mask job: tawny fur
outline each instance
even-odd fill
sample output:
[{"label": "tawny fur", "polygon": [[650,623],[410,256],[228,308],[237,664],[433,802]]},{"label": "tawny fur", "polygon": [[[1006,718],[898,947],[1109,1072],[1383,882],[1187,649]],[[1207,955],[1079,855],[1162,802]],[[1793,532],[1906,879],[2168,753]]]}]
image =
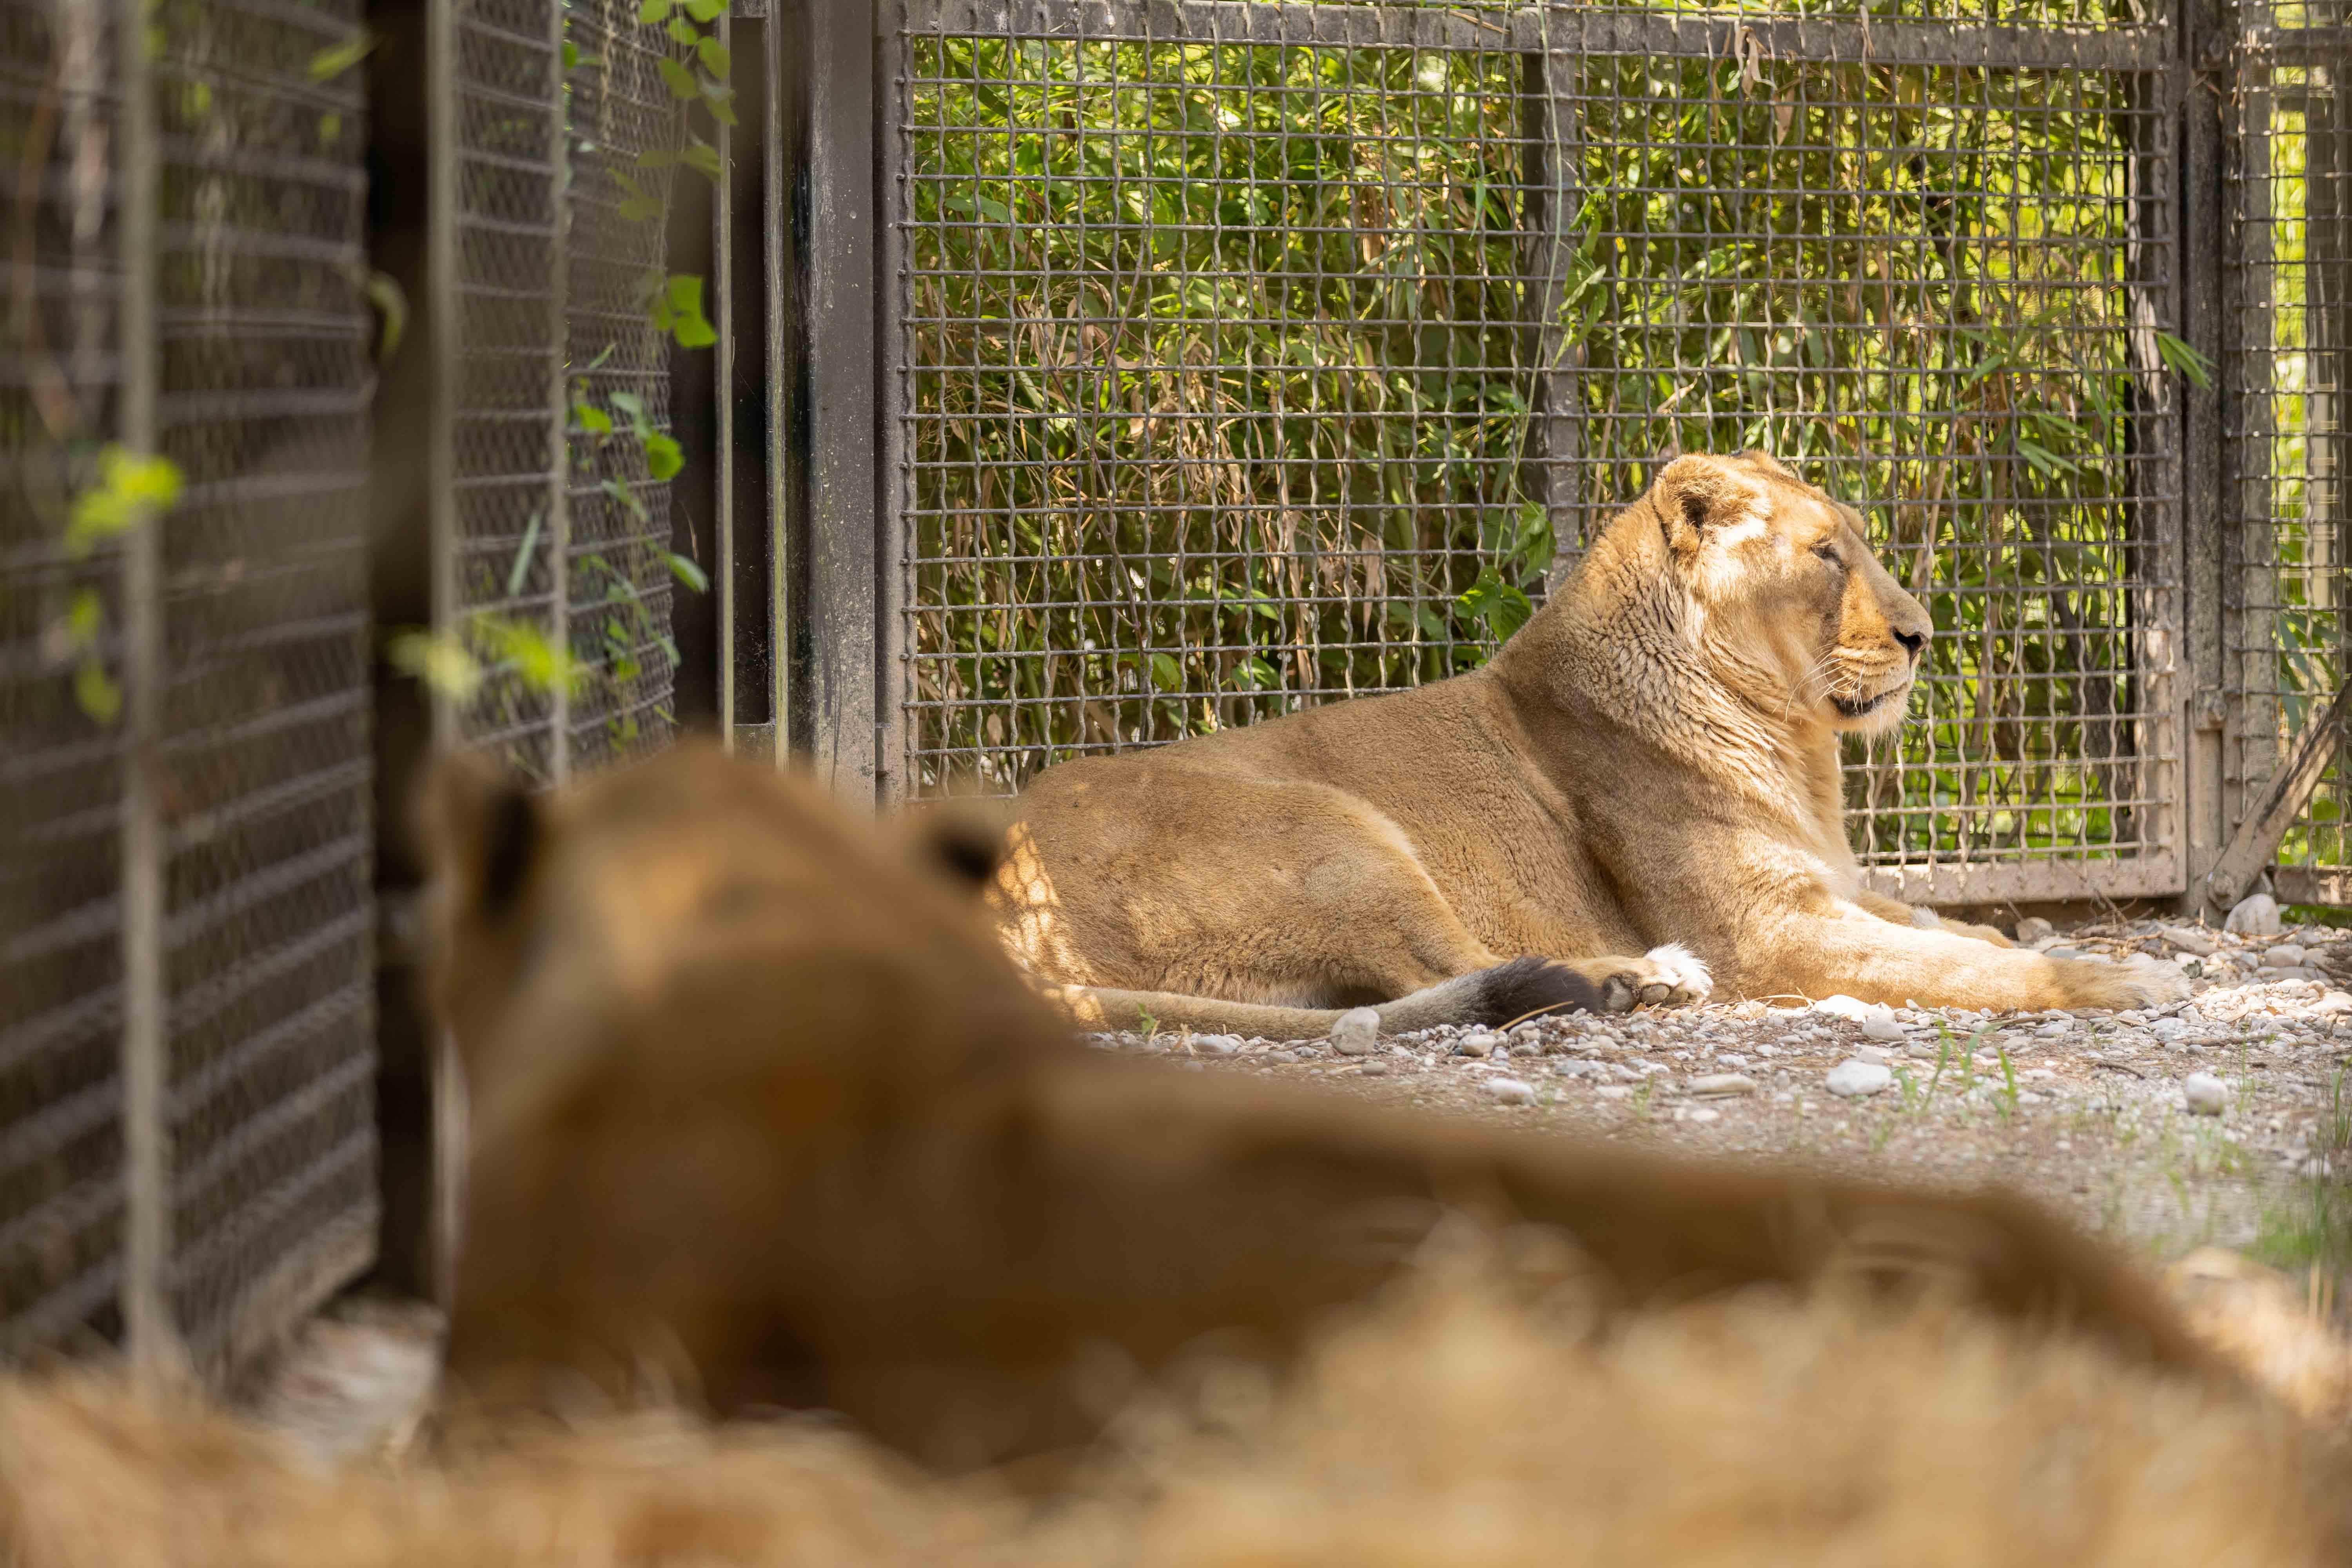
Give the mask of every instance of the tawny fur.
[{"label": "tawny fur", "polygon": [[1325,1032],[1341,1007],[1381,1003],[1388,1028],[1493,1019],[1471,977],[1513,957],[1558,960],[1596,985],[1620,975],[1619,1000],[1681,1000],[1634,955],[1672,941],[1688,945],[1730,994],[2006,1009],[2134,1006],[2180,994],[2178,973],[2019,952],[1989,928],[1939,924],[1864,889],[1843,825],[1838,737],[1899,725],[1931,626],[1926,613],[1872,558],[1854,511],[1756,454],[1678,458],[1603,534],[1537,616],[1482,669],[1405,693],[1343,702],[1152,750],[1050,767],[1024,795],[1012,854],[992,894],[1011,951],[1086,1022],[1130,1028],[1140,1019],[1285,1038]]},{"label": "tawny fur", "polygon": [[2222,1384],[2233,1381],[2141,1276],[2030,1204],[1998,1194],[1955,1197],[1793,1172],[1710,1165],[1600,1143],[1373,1110],[1314,1088],[1198,1073],[1084,1050],[1003,955],[973,896],[793,778],[690,746],[541,802],[457,763],[440,774],[425,815],[436,888],[432,992],[466,1066],[475,1141],[449,1354],[457,1378],[484,1392],[540,1368],[622,1387],[648,1359],[723,1411],[759,1404],[835,1408],[922,1458],[951,1468],[1051,1450],[1087,1437],[1102,1417],[1083,1370],[1104,1353],[1150,1370],[1218,1335],[1278,1364],[1328,1310],[1378,1289],[1449,1209],[1551,1226],[1580,1248],[1594,1299],[1615,1309],[1771,1282],[1846,1279],[1910,1292],[1937,1284],[2012,1319],[2073,1326],[2132,1358]]},{"label": "tawny fur", "polygon": [[928,1568],[938,1563],[1201,1568],[1244,1563],[1426,1568],[1461,1564],[2000,1564],[2003,1568],[2297,1568],[2346,1561],[2352,1476],[2340,1438],[2300,1423],[2279,1405],[2188,1389],[2075,1342],[2052,1342],[1961,1313],[1889,1318],[1765,1295],[1640,1314],[1595,1337],[1573,1289],[1530,1307],[1516,1280],[1438,1267],[1419,1273],[1377,1311],[1322,1331],[1289,1387],[1271,1390],[1250,1368],[1210,1362],[1178,1386],[1105,1389],[1123,1411],[1083,1476],[1045,1511],[1013,1506],[993,1488],[926,1480],[846,1432],[745,1424],[712,1429],[654,1414],[323,1475],[255,1432],[202,1410],[142,1401],[91,1378],[0,1383],[0,1560],[14,1568]]}]

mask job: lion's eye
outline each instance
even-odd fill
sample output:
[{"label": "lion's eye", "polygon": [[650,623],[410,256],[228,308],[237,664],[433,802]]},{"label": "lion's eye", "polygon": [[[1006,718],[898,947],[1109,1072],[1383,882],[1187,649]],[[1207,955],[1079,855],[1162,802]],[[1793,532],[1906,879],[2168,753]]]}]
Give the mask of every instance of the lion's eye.
[{"label": "lion's eye", "polygon": [[1815,545],[1812,552],[1814,555],[1842,571],[1846,565],[1833,546],[1827,543]]}]

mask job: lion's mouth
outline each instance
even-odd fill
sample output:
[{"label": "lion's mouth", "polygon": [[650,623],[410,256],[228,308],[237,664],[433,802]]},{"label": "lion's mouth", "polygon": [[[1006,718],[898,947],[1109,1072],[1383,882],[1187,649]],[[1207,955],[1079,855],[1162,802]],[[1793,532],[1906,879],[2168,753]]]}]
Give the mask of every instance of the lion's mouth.
[{"label": "lion's mouth", "polygon": [[1878,710],[1907,690],[1907,682],[1884,690],[1869,698],[1830,697],[1832,706],[1843,716],[1848,719],[1862,719]]}]

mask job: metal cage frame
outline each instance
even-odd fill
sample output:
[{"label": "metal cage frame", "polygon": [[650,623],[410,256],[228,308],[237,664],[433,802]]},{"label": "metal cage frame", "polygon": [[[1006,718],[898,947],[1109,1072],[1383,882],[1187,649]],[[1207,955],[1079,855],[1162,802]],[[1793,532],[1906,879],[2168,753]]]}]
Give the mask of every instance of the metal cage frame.
[{"label": "metal cage frame", "polygon": [[[1675,425],[1628,403],[1590,349],[1648,342],[1669,366],[1679,324],[1648,317],[1610,337],[1556,324],[1583,267],[1619,308],[1654,311],[1680,235],[1655,203],[1720,187],[1645,191],[1651,212],[1598,216],[1583,171],[1653,111],[1639,85],[1597,68],[1612,60],[1719,85],[1717,126],[1680,153],[1751,152],[1807,199],[1847,201],[1818,230],[1828,242],[1919,250],[1925,235],[1827,189],[1780,146],[1838,117],[1866,149],[1920,151],[1899,94],[1910,80],[2016,160],[2074,161],[2082,226],[2042,231],[2016,187],[1969,237],[1976,308],[2042,310],[1998,430],[2033,437],[2033,400],[2067,399],[2084,442],[2045,468],[2013,443],[1999,460],[1902,445],[1826,455],[1815,471],[1863,508],[1906,565],[2039,552],[2035,574],[2006,587],[1935,593],[1952,662],[1931,674],[1923,734],[1851,759],[1848,802],[1875,883],[1937,906],[2199,898],[2263,772],[2244,743],[2264,722],[2226,665],[2243,636],[2242,547],[2258,525],[2222,500],[2245,398],[2232,384],[2225,286],[2246,276],[2224,153],[2242,144],[2232,86],[2279,47],[2273,19],[2193,0],[2110,14],[2055,0],[2001,14],[1938,0],[1808,13],[1486,1],[1447,8],[1339,0],[814,0],[778,15],[739,2],[764,45],[738,67],[760,74],[768,120],[723,151],[758,178],[723,181],[717,250],[736,278],[721,293],[719,408],[736,442],[765,422],[761,465],[716,464],[717,507],[738,569],[721,574],[721,726],[743,750],[805,754],[847,795],[892,804],[961,781],[1008,789],[1048,758],[1137,743],[1450,672],[1491,647],[1497,625],[1462,613],[1499,567],[1496,597],[1543,592],[1513,555],[1505,502],[1536,502],[1562,558],[1673,449],[1742,437],[1740,419]],[[1420,275],[1431,289],[1483,269],[1485,353],[1519,373],[1523,425],[1466,460],[1511,482],[1469,499],[1419,597],[1361,590],[1358,610],[1443,611],[1439,628],[1390,635],[1360,613],[1351,650],[1299,630],[1344,593],[1311,586],[1275,600],[1261,643],[1219,588],[1264,589],[1272,555],[1247,537],[1208,552],[1160,536],[1141,547],[1212,585],[1131,593],[1103,569],[1091,588],[1073,563],[1125,526],[1105,489],[1132,516],[1175,510],[1181,453],[1076,438],[1045,463],[1104,463],[1066,501],[1010,501],[1009,437],[967,461],[971,498],[940,510],[937,427],[1021,376],[1124,391],[1085,353],[1005,345],[1098,325],[1068,303],[1090,279],[1053,268],[1117,226],[1108,201],[1165,195],[1125,166],[1054,164],[1062,142],[1134,146],[1188,134],[1154,90],[1192,89],[1205,153],[1175,211],[1129,224],[1234,236],[1269,220],[1217,211],[1216,200],[1265,194],[1265,176],[1236,172],[1253,112],[1295,87],[1238,66],[1252,55],[1406,61],[1402,88],[1344,81],[1335,95],[1437,95],[1438,63],[1477,58],[1519,105],[1475,133],[1512,160],[1508,221],[1475,267]],[[1961,269],[1902,273],[1935,360],[1895,391],[1939,441],[1969,422],[1932,378],[1975,374],[1953,306]],[[1043,696],[940,695],[929,670],[998,660],[988,617],[1022,608],[1062,616],[1026,658]],[[1746,426],[1783,437],[1803,426],[1801,397],[1853,415],[1892,350],[1816,371],[1790,358]],[[1053,226],[1087,230],[1045,262],[964,261],[962,316],[921,291],[949,275],[938,232],[987,233],[1002,256],[1045,257]],[[1748,247],[1774,287],[1796,284],[1800,241],[1706,216],[1699,237]],[[1297,552],[1305,571],[1378,583],[1383,542],[1368,528]],[[947,214],[984,142],[1027,209]],[[947,89],[1029,91],[1057,124],[941,110]],[[1984,187],[1980,166],[1912,176],[1911,215]],[[1680,364],[1706,402],[1738,404],[1744,365],[1701,359]],[[772,396],[747,398],[734,317],[762,337]],[[1139,370],[1152,415],[1182,418],[1180,365]],[[1231,667],[1268,648],[1325,658],[1335,678],[1268,654],[1275,679],[1244,688]],[[950,616],[940,574],[979,563],[996,574]],[[999,64],[941,66],[940,41],[989,43]],[[772,649],[768,691],[744,698],[745,646]],[[1206,527],[1275,510],[1259,479]],[[1405,373],[1439,363],[1415,349],[1370,368]],[[1052,734],[1016,713],[1024,701],[1067,718]],[[1332,468],[1389,461],[1342,439]],[[2302,29],[2294,48],[2335,49],[2342,31]],[[999,405],[999,426],[1068,415]],[[737,231],[757,216],[773,239],[747,256]],[[971,715],[1003,717],[1006,736],[973,738]],[[729,209],[727,192],[758,188],[763,211]],[[1087,416],[1100,431],[1135,412],[1106,404]],[[933,543],[948,522],[979,543]],[[1392,242],[1368,221],[1350,241]],[[1234,354],[1209,371],[1255,374]]]}]

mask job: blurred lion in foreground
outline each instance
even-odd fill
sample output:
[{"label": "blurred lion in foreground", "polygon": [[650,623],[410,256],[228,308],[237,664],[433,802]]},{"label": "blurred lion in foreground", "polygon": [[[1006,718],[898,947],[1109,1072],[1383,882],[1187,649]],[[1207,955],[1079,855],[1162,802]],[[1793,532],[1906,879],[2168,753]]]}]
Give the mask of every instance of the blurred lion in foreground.
[{"label": "blurred lion in foreground", "polygon": [[[0,1563],[17,1568],[141,1564],[1019,1563],[1731,1562],[2293,1563],[2326,1561],[2345,1543],[2343,1457],[2319,1430],[2250,1388],[2137,1271],[2028,1204],[1696,1163],[1497,1128],[1379,1113],[1309,1089],[1096,1055],[1077,1047],[999,952],[973,896],[993,849],[949,816],[860,828],[796,781],[690,746],[544,802],[464,766],[442,773],[425,815],[439,891],[435,998],[460,1047],[473,1098],[475,1150],[449,1363],[462,1393],[488,1399],[587,1380],[624,1403],[650,1371],[724,1415],[775,1406],[842,1412],[860,1429],[623,1417],[383,1471],[310,1475],[250,1431],[72,1380],[0,1390]],[[985,1466],[1052,1455],[1053,1509],[1011,1501]]]}]

